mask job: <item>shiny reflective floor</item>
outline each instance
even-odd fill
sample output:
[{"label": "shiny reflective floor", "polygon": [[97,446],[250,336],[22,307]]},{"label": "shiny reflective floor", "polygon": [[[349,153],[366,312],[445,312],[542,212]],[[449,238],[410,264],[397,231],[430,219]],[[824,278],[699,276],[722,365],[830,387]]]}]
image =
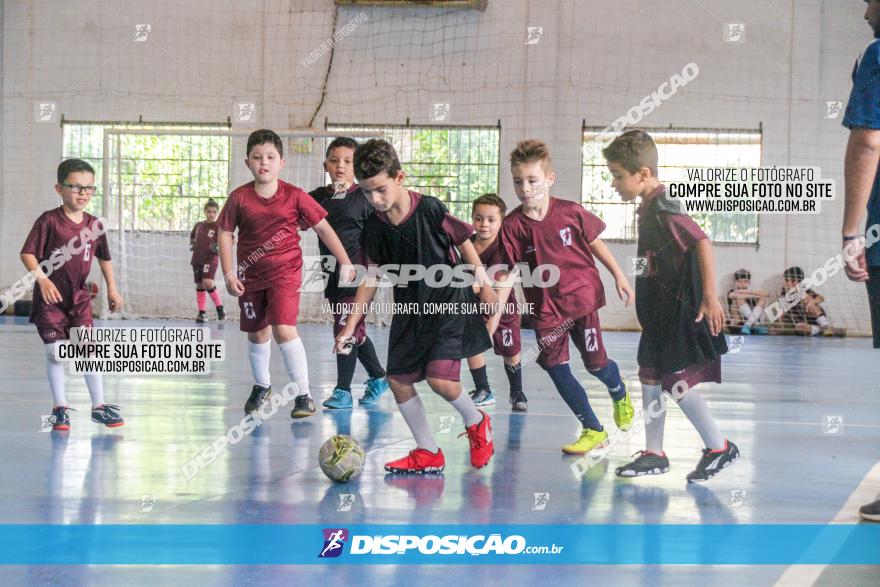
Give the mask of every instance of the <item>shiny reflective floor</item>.
[{"label": "shiny reflective floor", "polygon": [[[111,431],[89,421],[89,397],[82,379],[68,376],[72,429],[66,434],[39,432],[42,417],[51,410],[42,346],[33,328],[19,319],[2,318],[0,332],[0,523],[89,524],[470,524],[825,523],[831,521],[880,456],[880,356],[866,339],[747,338],[741,351],[724,359],[724,384],[701,386],[725,434],[738,443],[744,457],[733,467],[703,486],[688,486],[683,479],[699,458],[699,438],[675,406],[667,419],[666,448],[673,469],[666,475],[630,480],[616,479],[612,470],[642,446],[642,433],[616,446],[610,458],[577,480],[559,447],[575,438],[579,428],[544,372],[533,363],[523,371],[530,412],[514,415],[506,404],[507,382],[500,359],[488,356],[490,378],[499,401],[488,410],[493,419],[496,455],[488,468],[474,472],[468,465],[468,445],[455,412],[421,383],[422,397],[448,463],[445,475],[428,478],[387,477],[381,465],[415,446],[389,392],[374,408],[319,412],[314,418],[293,422],[284,409],[187,482],[182,465],[238,421],[251,384],[244,337],[232,322],[211,330],[226,341],[227,361],[215,364],[211,376],[106,377],[106,401],[121,405],[127,425]],[[338,585],[404,585],[523,584],[543,580],[559,586],[599,582],[609,585],[774,585],[786,567],[522,566],[309,565],[305,566],[84,566],[0,567],[1,585],[177,585],[196,578],[200,586],[305,584]],[[357,481],[343,486],[330,482],[317,467],[318,446],[335,433],[352,433],[368,451],[365,471]],[[335,387],[335,362],[329,325],[302,325],[300,330],[307,347],[313,395],[318,403]],[[637,406],[641,402],[635,361],[638,333],[606,333],[608,354],[619,363]],[[880,585],[878,568],[828,567],[819,575],[818,585]],[[613,430],[610,398],[580,364],[573,365],[603,422]],[[273,348],[272,381],[279,389],[287,380],[277,348]],[[376,327],[371,332],[381,358],[385,356],[388,330]],[[316,549],[312,543],[253,545],[263,549]],[[535,493],[550,493],[545,508],[535,508]],[[532,333],[524,333],[523,350],[535,345]],[[355,495],[349,510],[343,504],[342,493]],[[463,384],[470,389],[469,373],[463,367]],[[456,423],[446,431],[448,416],[456,416]],[[840,415],[841,428],[827,425]],[[356,382],[367,378],[359,366]]]}]

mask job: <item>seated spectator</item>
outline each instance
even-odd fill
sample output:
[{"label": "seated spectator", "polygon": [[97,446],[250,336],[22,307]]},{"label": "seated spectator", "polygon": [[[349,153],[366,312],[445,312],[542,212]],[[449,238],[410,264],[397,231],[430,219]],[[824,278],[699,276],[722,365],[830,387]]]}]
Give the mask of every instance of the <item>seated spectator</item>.
[{"label": "seated spectator", "polygon": [[[846,332],[845,328],[832,328],[822,304],[826,298],[811,289],[807,289],[801,296],[799,303],[781,315],[779,319],[772,325],[771,329],[774,334],[794,334],[804,336],[845,336]],[[804,279],[804,272],[799,266],[787,268],[783,275],[784,285],[782,294],[800,285]]]},{"label": "seated spectator", "polygon": [[728,315],[727,326],[727,333],[748,335],[753,334],[768,334],[769,328],[760,323],[764,317],[764,309],[769,296],[766,291],[752,290],[750,282],[751,278],[750,272],[745,269],[739,269],[734,274],[734,287],[727,294]]}]

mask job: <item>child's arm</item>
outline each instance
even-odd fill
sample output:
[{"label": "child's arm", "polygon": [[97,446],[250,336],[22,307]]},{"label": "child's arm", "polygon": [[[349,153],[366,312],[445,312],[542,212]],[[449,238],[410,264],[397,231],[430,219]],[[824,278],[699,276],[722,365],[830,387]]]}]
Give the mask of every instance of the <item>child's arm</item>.
[{"label": "child's arm", "polygon": [[495,313],[487,322],[487,328],[490,338],[493,336],[499,324],[506,305],[512,290],[513,285],[506,285],[508,278],[507,273],[496,275],[496,283],[498,287],[496,291],[497,297],[497,309]]},{"label": "child's arm", "polygon": [[112,265],[112,261],[108,260],[98,259],[99,265],[108,288],[107,292],[109,309],[112,313],[121,310],[123,303],[123,299],[116,287]]},{"label": "child's arm", "polygon": [[378,288],[378,276],[368,276],[361,284],[358,288],[355,296],[353,312],[348,315],[344,328],[336,338],[333,352],[338,353],[342,352],[346,342],[354,333],[355,329],[358,324],[367,314],[367,307],[373,299]]},{"label": "child's arm", "polygon": [[329,224],[325,218],[313,226],[313,228],[321,240],[328,248],[342,268],[348,268],[348,273],[346,280],[350,282],[356,278],[355,271],[345,249],[334,230]]},{"label": "child's arm", "polygon": [[812,292],[806,297],[805,301],[807,306],[817,305],[821,305],[825,300],[824,296],[814,292]]},{"label": "child's arm", "polygon": [[232,264],[232,256],[233,234],[231,231],[227,231],[220,229],[218,236],[219,252],[221,269],[228,293],[235,297],[242,296],[245,290],[244,286],[238,278]]},{"label": "child's arm", "polygon": [[497,297],[493,289],[477,252],[473,244],[470,240],[465,240],[459,247],[464,262],[474,267],[475,282],[480,288],[479,297],[484,303],[493,304],[497,302]]},{"label": "child's arm", "polygon": [[196,224],[193,228],[190,234],[189,238],[189,242],[190,250],[193,250],[194,244],[195,235],[198,224]]},{"label": "child's arm", "polygon": [[33,254],[23,253],[19,256],[27,270],[36,277],[36,282],[39,287],[43,301],[49,304],[61,302],[62,298],[57,288],[41,270],[37,258]]},{"label": "child's arm", "polygon": [[[855,127],[851,129],[845,156],[845,196],[842,235],[847,238],[862,234],[861,223],[872,191],[880,157],[880,130]],[[862,238],[842,242],[845,262],[844,269],[847,276],[852,281],[863,282],[869,280],[865,257],[865,243]]]},{"label": "child's arm", "polygon": [[624,301],[627,308],[634,299],[634,293],[630,285],[626,276],[617,263],[606,244],[599,238],[595,238],[589,245],[595,257],[602,263],[615,279],[617,291],[620,299]]},{"label": "child's arm", "polygon": [[703,299],[695,322],[699,322],[705,318],[710,331],[713,336],[717,336],[720,332],[724,321],[724,311],[717,297],[714,261],[714,257],[711,243],[708,238],[704,238],[695,243],[700,270],[702,277]]}]

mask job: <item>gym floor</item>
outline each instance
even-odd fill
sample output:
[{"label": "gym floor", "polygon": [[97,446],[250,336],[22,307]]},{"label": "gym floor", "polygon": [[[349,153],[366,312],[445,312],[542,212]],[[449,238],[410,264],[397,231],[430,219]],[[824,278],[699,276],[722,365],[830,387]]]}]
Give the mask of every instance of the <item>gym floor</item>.
[{"label": "gym floor", "polygon": [[[68,433],[40,432],[41,417],[51,410],[42,346],[33,327],[20,318],[0,321],[0,367],[5,408],[0,414],[0,523],[5,524],[410,524],[796,524],[857,523],[856,510],[845,505],[857,491],[865,492],[880,457],[880,392],[875,370],[863,368],[877,358],[867,339],[808,339],[788,337],[746,337],[741,351],[723,359],[723,384],[701,386],[722,429],[742,449],[741,461],[704,485],[688,485],[683,478],[699,459],[700,439],[674,405],[667,419],[665,446],[673,467],[668,474],[632,480],[618,479],[612,471],[643,445],[643,432],[615,446],[609,458],[577,480],[559,447],[577,437],[578,425],[538,365],[525,365],[524,380],[530,412],[512,413],[506,401],[507,383],[500,358],[486,355],[498,404],[486,410],[491,414],[497,455],[486,469],[471,470],[459,415],[421,383],[420,390],[448,464],[444,474],[413,479],[385,475],[382,465],[415,446],[389,392],[373,408],[320,412],[312,418],[292,422],[284,409],[187,482],[180,467],[239,420],[251,385],[244,337],[233,322],[211,326],[214,336],[226,339],[227,361],[215,363],[211,376],[105,377],[106,401],[121,405],[127,425],[111,431],[89,421],[89,395],[81,377],[67,377],[72,426]],[[397,565],[209,566],[47,566],[3,566],[2,585],[180,585],[196,579],[200,585],[267,585],[303,579],[312,584],[460,585],[551,580],[553,585],[583,585],[585,579],[615,585],[808,585],[877,585],[879,571],[870,567],[700,566]],[[316,453],[324,440],[337,433],[351,433],[368,451],[364,473],[352,484],[333,484],[319,470]],[[299,327],[308,351],[313,395],[319,405],[335,386],[335,366],[329,325],[306,324]],[[638,333],[605,333],[608,354],[618,362],[638,408],[640,395],[635,358]],[[603,423],[613,430],[610,397],[577,361],[573,365]],[[272,374],[276,390],[288,381],[277,350],[273,345]],[[305,549],[317,552],[318,544],[253,544],[254,549]],[[380,357],[386,357],[387,328],[370,329]],[[142,322],[111,325],[192,325],[188,322]],[[536,508],[535,493],[550,493],[545,506]],[[535,345],[533,334],[524,331],[523,350]],[[355,495],[349,511],[342,505],[342,494]],[[469,374],[463,367],[463,385],[470,390]],[[872,500],[880,485],[867,488]],[[367,378],[359,366],[355,381]],[[655,548],[645,542],[632,548]]]}]

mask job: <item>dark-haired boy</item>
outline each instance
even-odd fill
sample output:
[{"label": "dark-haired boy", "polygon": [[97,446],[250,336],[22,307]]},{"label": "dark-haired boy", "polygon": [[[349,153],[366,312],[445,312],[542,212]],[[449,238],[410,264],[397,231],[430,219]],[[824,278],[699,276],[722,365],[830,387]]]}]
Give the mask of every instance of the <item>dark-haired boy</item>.
[{"label": "dark-haired boy", "polygon": [[617,476],[628,477],[666,473],[670,464],[663,450],[663,441],[666,407],[664,392],[671,393],[688,419],[700,435],[705,448],[695,469],[686,476],[689,483],[706,481],[739,458],[740,454],[736,445],[724,438],[703,397],[694,387],[700,382],[721,382],[720,357],[728,350],[722,331],[724,312],[716,293],[714,260],[711,242],[695,222],[666,197],[666,190],[657,177],[658,157],[656,146],[648,132],[633,130],[624,133],[602,151],[612,177],[612,186],[627,203],[641,196],[642,202],[638,209],[638,257],[647,259],[647,269],[636,281],[636,312],[642,328],[638,352],[639,376],[642,386],[646,436],[646,447],[635,460],[616,469]]},{"label": "dark-haired boy", "polygon": [[769,329],[760,323],[768,297],[767,291],[755,291],[751,289],[751,273],[745,269],[737,269],[734,274],[734,287],[727,293],[727,300],[729,316],[728,329],[730,333],[747,335],[756,334],[768,334]]},{"label": "dark-haired boy", "polygon": [[[777,322],[773,323],[773,332],[780,334],[794,334],[802,336],[817,336],[825,333],[829,335],[845,335],[845,329],[832,329],[825,311],[822,305],[825,301],[825,297],[810,289],[806,289],[798,300],[797,304],[781,315]],[[796,266],[786,268],[783,274],[783,288],[780,295],[785,296],[787,292],[799,287],[805,278],[803,268]]]},{"label": "dark-haired boy", "polygon": [[580,455],[605,445],[608,435],[590,405],[586,392],[574,375],[569,364],[569,337],[574,342],[589,373],[605,385],[612,400],[614,421],[621,430],[629,427],[634,414],[630,398],[616,363],[608,357],[603,343],[598,311],[605,303],[604,289],[595,261],[599,260],[613,275],[619,296],[628,306],[633,296],[627,279],[608,248],[599,237],[605,226],[599,218],[585,210],[580,203],[552,197],[549,190],[556,178],[548,147],[542,141],[532,139],[519,142],[509,158],[515,191],[521,204],[504,219],[500,234],[505,264],[512,266],[525,262],[533,273],[541,265],[555,265],[559,272],[558,282],[549,286],[523,287],[525,297],[535,310],[534,322],[536,335],[540,348],[538,363],[550,376],[558,392],[582,425],[580,436],[575,442],[562,447],[563,453]]},{"label": "dark-haired boy", "polygon": [[[310,194],[327,212],[327,220],[341,241],[350,259],[360,259],[361,239],[366,221],[373,212],[373,208],[354,180],[353,158],[357,143],[353,138],[337,137],[327,147],[323,167],[333,183],[315,189]],[[385,372],[378,358],[372,341],[366,333],[366,321],[361,321],[354,333],[355,345],[348,354],[337,353],[337,382],[331,396],[323,402],[323,407],[331,409],[346,409],[352,407],[351,385],[357,362],[361,363],[368,374],[365,393],[358,401],[363,405],[375,404],[388,388]],[[325,284],[325,297],[332,307],[334,320],[333,328],[334,338],[341,332],[347,314],[346,307],[353,303],[357,287],[339,285],[341,265],[336,261],[334,269],[327,272]],[[323,257],[331,255],[329,248],[321,241],[318,246]]]},{"label": "dark-haired boy", "polygon": [[[499,313],[485,316],[492,340],[495,354],[502,357],[510,388],[509,399],[513,411],[527,412],[527,399],[523,391],[520,359],[521,341],[519,313],[510,307],[515,307],[515,301],[510,298],[511,288],[502,286],[498,291]],[[506,203],[496,194],[490,193],[479,196],[472,204],[472,223],[476,233],[470,238],[484,266],[490,267],[502,264],[502,256],[498,236],[502,222],[506,212]],[[493,405],[495,401],[488,378],[485,360],[481,354],[467,360],[475,388],[470,394],[477,406]]]},{"label": "dark-haired boy", "polygon": [[[370,200],[376,212],[366,222],[362,243],[362,261],[369,267],[397,265],[396,284],[393,291],[395,303],[408,310],[394,314],[390,330],[387,369],[390,386],[402,416],[413,434],[417,447],[404,457],[387,463],[385,469],[393,473],[426,473],[443,471],[446,459],[433,437],[422,402],[414,387],[415,382],[426,380],[431,389],[446,400],[461,414],[470,446],[471,465],[477,468],[485,466],[494,452],[489,415],[477,409],[468,393],[463,393],[460,381],[460,360],[487,350],[491,345],[483,319],[477,313],[464,311],[466,306],[475,303],[476,299],[468,281],[429,285],[426,279],[404,279],[413,268],[450,270],[460,265],[459,257],[474,269],[478,284],[485,283],[485,272],[469,238],[473,230],[471,226],[453,217],[438,199],[406,189],[403,185],[405,176],[393,146],[384,140],[372,139],[358,146],[354,159],[355,174],[364,193]],[[368,277],[358,288],[354,308],[336,342],[335,351],[343,353],[377,288],[377,279]],[[486,303],[495,303],[496,297],[491,287],[482,286],[479,297]],[[462,310],[447,312],[428,312],[428,308],[438,304],[453,304]]]},{"label": "dark-haired boy", "polygon": [[[255,384],[244,408],[246,413],[256,412],[271,394],[270,365],[270,336],[274,335],[290,378],[298,386],[291,418],[309,417],[316,412],[310,393],[306,352],[296,327],[299,307],[302,263],[299,231],[312,228],[343,265],[351,265],[343,246],[325,218],[327,212],[301,189],[278,179],[284,165],[282,140],[274,131],[264,129],[253,132],[248,138],[246,164],[255,180],[235,189],[228,198],[218,218],[220,260],[228,292],[239,299],[241,330],[247,333],[249,361]],[[238,228],[237,257],[239,265],[233,269],[232,260],[233,231]]]},{"label": "dark-haired boy", "polygon": [[[21,260],[29,272],[36,277],[30,321],[34,323],[44,344],[47,356],[47,374],[54,403],[52,415],[53,430],[69,430],[70,424],[65,388],[64,364],[55,358],[56,342],[69,339],[71,328],[93,326],[91,295],[86,283],[94,257],[98,258],[100,267],[107,285],[107,294],[110,311],[119,311],[124,303],[115,283],[107,238],[101,220],[84,211],[96,189],[94,169],[87,162],[77,159],[67,159],[58,166],[56,190],[62,201],[62,206],[45,212],[36,220],[21,251]],[[117,405],[104,403],[102,373],[84,373],[92,403],[91,420],[109,427],[123,426],[124,422]],[[52,267],[49,276],[43,269]]]}]

